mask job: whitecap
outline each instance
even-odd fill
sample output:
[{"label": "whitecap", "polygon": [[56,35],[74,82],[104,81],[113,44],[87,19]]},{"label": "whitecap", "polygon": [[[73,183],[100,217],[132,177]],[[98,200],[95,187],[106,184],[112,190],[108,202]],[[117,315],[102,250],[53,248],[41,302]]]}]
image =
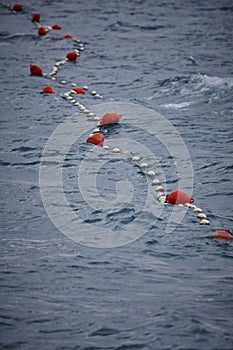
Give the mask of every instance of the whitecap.
[{"label": "whitecap", "polygon": [[220,77],[210,76],[203,74],[205,75],[201,75],[201,80],[200,82],[207,85],[207,86],[211,87],[215,86],[216,87],[229,87],[229,88],[233,87],[233,78],[227,77]]},{"label": "whitecap", "polygon": [[181,109],[189,107],[189,106],[194,103],[191,101],[186,101],[188,102],[174,103],[170,103],[161,105],[161,107],[166,108],[177,109]]}]

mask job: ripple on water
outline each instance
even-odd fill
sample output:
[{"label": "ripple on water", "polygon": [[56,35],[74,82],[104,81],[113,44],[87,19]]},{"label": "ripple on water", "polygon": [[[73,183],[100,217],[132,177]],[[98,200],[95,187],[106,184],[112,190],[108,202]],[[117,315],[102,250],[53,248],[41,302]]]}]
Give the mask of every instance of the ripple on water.
[{"label": "ripple on water", "polygon": [[[1,28],[0,36],[1,58],[0,72],[1,82],[1,172],[1,299],[0,316],[2,349],[86,350],[103,349],[125,350],[129,349],[162,350],[184,349],[227,350],[232,349],[232,243],[209,239],[215,229],[232,228],[232,91],[233,87],[232,66],[232,7],[227,0],[207,2],[145,1],[70,1],[68,2],[50,1],[42,7],[26,1],[23,12],[15,15],[4,8],[1,12]],[[61,234],[50,221],[40,198],[39,169],[43,150],[48,139],[57,126],[77,110],[58,95],[69,90],[70,85],[61,86],[60,80],[74,81],[81,86],[88,85],[90,90],[99,90],[106,102],[121,101],[136,103],[158,111],[174,125],[188,149],[194,170],[194,184],[193,195],[196,203],[208,216],[212,225],[203,228],[192,211],[187,211],[183,221],[171,234],[165,232],[172,209],[165,205],[159,220],[148,211],[136,229],[140,234],[146,224],[149,231],[134,243],[115,249],[95,249],[80,245]],[[121,228],[131,224],[143,209],[147,196],[147,179],[137,167],[127,161],[112,162],[110,155],[96,179],[101,196],[93,199],[97,208],[90,208],[80,195],[77,184],[77,170],[88,151],[84,138],[76,142],[64,162],[63,171],[64,193],[69,204],[77,216],[93,227],[115,228],[115,235],[121,235]],[[42,12],[41,24],[49,25],[56,21],[63,26],[63,33],[69,32],[85,42],[86,49],[77,62],[60,67],[57,81],[50,81],[57,94],[46,96],[40,93],[46,82],[43,78],[30,76],[29,64],[40,64],[45,72],[49,72],[55,62],[64,58],[66,51],[73,49],[73,43],[60,38],[60,33],[52,31],[42,38],[37,36],[37,29],[31,22],[31,14],[35,11]],[[162,144],[136,126],[128,125],[123,117],[117,134],[109,135],[105,129],[107,139],[123,136],[144,144],[152,150],[165,175],[168,191],[178,187],[181,174],[176,172],[176,163]],[[132,201],[123,208],[98,208],[98,198],[113,202],[117,197],[116,182],[124,178],[132,183],[135,192]],[[97,102],[88,93],[79,100],[90,108]],[[43,166],[58,165],[52,152]],[[96,125],[87,121],[87,131]],[[57,192],[52,179],[48,186]],[[62,216],[65,208],[58,204]],[[149,119],[144,121],[149,125],[153,122]]]}]

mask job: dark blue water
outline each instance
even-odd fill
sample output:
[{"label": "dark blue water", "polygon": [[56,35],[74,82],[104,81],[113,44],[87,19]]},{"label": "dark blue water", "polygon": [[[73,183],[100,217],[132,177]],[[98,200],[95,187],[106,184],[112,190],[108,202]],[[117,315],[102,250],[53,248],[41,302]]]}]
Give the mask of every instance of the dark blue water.
[{"label": "dark blue water", "polygon": [[[90,349],[211,350],[229,350],[233,348],[232,242],[216,241],[209,239],[213,229],[233,228],[232,210],[233,174],[232,152],[233,40],[233,9],[231,1],[111,1],[48,1],[44,4],[34,1],[23,1],[24,11],[15,15],[5,8],[0,7],[1,147],[1,334],[0,339],[1,349]],[[194,173],[193,196],[197,204],[204,210],[211,222],[211,226],[200,226],[192,212],[187,212],[181,224],[170,234],[165,231],[171,209],[167,206],[160,217],[140,239],[118,248],[98,249],[76,243],[65,236],[50,221],[41,199],[39,181],[39,167],[45,145],[52,132],[77,109],[59,95],[69,89],[58,83],[63,79],[76,82],[80,86],[86,85],[103,95],[104,100],[95,100],[88,94],[79,99],[91,109],[92,105],[107,102],[122,102],[133,103],[159,112],[178,130],[189,151]],[[79,140],[72,148],[66,158],[64,166],[65,191],[71,205],[77,213],[80,209],[82,219],[100,227],[122,227],[139,214],[146,197],[147,181],[142,172],[125,158],[114,161],[108,155],[104,171],[100,171],[97,180],[102,198],[112,201],[116,193],[114,180],[131,179],[135,190],[133,201],[124,210],[111,213],[107,210],[97,211],[89,207],[78,193],[75,171],[88,150],[85,140]],[[69,33],[81,39],[86,48],[76,64],[67,64],[58,71],[57,80],[51,83],[57,92],[53,95],[41,95],[42,89],[48,82],[43,78],[29,76],[29,64],[40,64],[45,72],[49,72],[55,61],[65,58],[65,53],[73,48],[72,43],[62,40],[60,32],[52,32],[42,38],[38,37],[36,28],[31,22],[31,15],[40,11],[42,24],[60,23],[63,27],[62,35]],[[120,134],[138,140],[154,151],[165,174],[168,192],[176,188],[178,179],[172,159],[163,147],[138,129],[136,124],[133,130],[122,118]],[[87,132],[91,132],[95,124],[87,122]],[[106,138],[116,140],[119,133]],[[144,231],[139,224],[138,231]],[[154,121],[147,119],[148,125]]]}]

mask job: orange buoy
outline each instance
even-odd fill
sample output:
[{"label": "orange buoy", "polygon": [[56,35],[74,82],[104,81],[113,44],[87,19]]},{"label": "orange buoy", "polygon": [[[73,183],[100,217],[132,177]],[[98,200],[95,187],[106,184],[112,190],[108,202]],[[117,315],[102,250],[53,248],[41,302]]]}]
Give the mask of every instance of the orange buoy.
[{"label": "orange buoy", "polygon": [[180,204],[193,203],[194,201],[194,199],[187,193],[181,190],[176,190],[167,195],[166,198],[166,202],[172,204],[176,205]]},{"label": "orange buoy", "polygon": [[122,116],[114,112],[109,112],[105,114],[104,114],[100,121],[99,121],[98,125],[101,126],[113,124],[118,123],[121,117]]},{"label": "orange buoy", "polygon": [[57,30],[61,30],[62,28],[62,26],[58,24],[54,24],[52,27],[52,29]]},{"label": "orange buoy", "polygon": [[89,136],[86,141],[88,143],[90,143],[96,145],[103,146],[104,140],[104,138],[102,134],[98,132],[96,133],[94,133]]},{"label": "orange buoy", "polygon": [[214,232],[211,236],[212,239],[231,240],[231,241],[233,240],[233,236],[228,228],[227,230],[226,230],[218,230]]},{"label": "orange buoy", "polygon": [[73,36],[69,34],[67,34],[63,36],[65,37],[63,38],[69,39],[73,39]]},{"label": "orange buoy", "polygon": [[66,56],[67,59],[73,61],[75,61],[76,60],[78,56],[76,52],[74,51],[70,52],[68,52]]},{"label": "orange buoy", "polygon": [[12,10],[18,12],[22,10],[22,4],[21,3],[17,3],[13,5]]},{"label": "orange buoy", "polygon": [[38,35],[42,36],[46,35],[48,31],[45,27],[41,26],[38,30]]},{"label": "orange buoy", "polygon": [[30,69],[31,75],[36,75],[41,76],[43,75],[42,70],[42,68],[40,66],[32,64],[30,64]]},{"label": "orange buoy", "polygon": [[32,22],[36,22],[39,23],[40,19],[40,13],[36,13],[32,15]]},{"label": "orange buoy", "polygon": [[85,94],[85,90],[83,88],[79,87],[71,89],[76,92],[78,94]]},{"label": "orange buoy", "polygon": [[51,94],[55,93],[55,90],[49,85],[45,86],[43,89],[43,93],[47,93]]}]

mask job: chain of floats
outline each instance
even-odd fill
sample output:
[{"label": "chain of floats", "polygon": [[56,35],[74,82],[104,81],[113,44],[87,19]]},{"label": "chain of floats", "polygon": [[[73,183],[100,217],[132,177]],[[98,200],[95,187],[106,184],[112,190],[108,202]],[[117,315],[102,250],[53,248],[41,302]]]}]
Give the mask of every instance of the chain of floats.
[{"label": "chain of floats", "polygon": [[[150,170],[149,164],[143,161],[143,157],[134,154],[130,151],[123,151],[119,148],[112,148],[103,144],[103,149],[113,153],[122,153],[122,155],[130,156],[131,161],[140,168],[144,175],[151,179],[151,185],[155,187],[156,197],[161,204],[166,204],[166,197],[163,186],[158,178],[156,178],[156,173],[154,170]],[[92,136],[97,133],[101,133],[101,128],[100,118],[86,106],[77,100],[77,94],[84,94],[89,90],[88,86],[78,87],[75,82],[69,83],[72,88],[60,96],[65,99],[74,106],[78,107],[79,111],[87,116],[89,120],[99,122],[93,131]],[[73,51],[66,54],[66,59],[55,62],[51,72],[47,74],[43,73],[39,66],[34,66],[35,74],[32,73],[33,68],[31,64],[31,71],[32,75],[40,75],[53,81],[57,80],[56,76],[59,67],[65,64],[69,61],[75,61],[85,49],[84,44],[78,39],[69,34],[63,36],[64,38],[71,40],[78,47]],[[32,17],[32,21],[38,28],[38,35],[42,36],[47,34],[50,30],[58,30],[62,29],[59,24],[55,24],[52,26],[42,26],[40,23],[40,13],[35,13]],[[192,210],[197,216],[201,225],[209,225],[210,223],[206,215],[202,209],[190,203],[183,204],[178,204],[178,206],[184,206]],[[22,4],[16,4],[13,6],[3,3],[0,4],[14,12],[18,12],[22,10]],[[55,92],[51,86],[47,85],[43,90],[44,93],[53,93]],[[89,93],[96,98],[103,98],[97,91],[93,90]],[[64,79],[58,82],[63,85],[69,84]],[[215,231],[218,232],[225,232],[223,231]]]}]

